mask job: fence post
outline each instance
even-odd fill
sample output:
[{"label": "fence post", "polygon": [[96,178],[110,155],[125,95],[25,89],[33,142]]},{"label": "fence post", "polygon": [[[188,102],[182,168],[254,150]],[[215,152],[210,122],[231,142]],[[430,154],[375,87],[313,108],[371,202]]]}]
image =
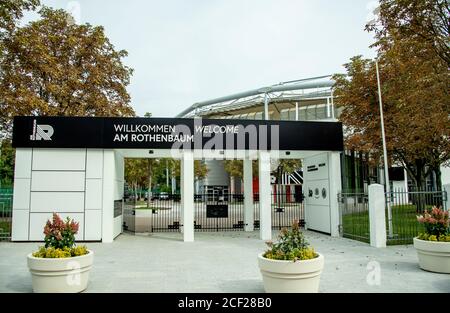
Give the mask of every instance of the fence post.
[{"label": "fence post", "polygon": [[373,184],[369,186],[368,194],[369,206],[369,213],[370,235],[370,245],[377,248],[381,248],[386,247],[386,232],[385,199],[384,189],[383,185],[377,184]]},{"label": "fence post", "polygon": [[450,184],[445,184],[447,185],[443,185],[443,189],[446,194],[446,201],[445,208],[450,211]]},{"label": "fence post", "polygon": [[252,161],[249,157],[249,159],[244,159],[243,164],[243,172],[244,194],[244,229],[246,232],[250,232],[254,230],[254,215],[253,192],[253,184],[252,165]]}]

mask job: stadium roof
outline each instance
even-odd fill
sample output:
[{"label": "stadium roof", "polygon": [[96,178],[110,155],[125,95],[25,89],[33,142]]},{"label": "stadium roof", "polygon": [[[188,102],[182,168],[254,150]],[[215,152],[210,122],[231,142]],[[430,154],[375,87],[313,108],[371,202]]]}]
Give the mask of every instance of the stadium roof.
[{"label": "stadium roof", "polygon": [[233,112],[247,111],[261,107],[264,104],[266,97],[272,107],[279,111],[281,109],[293,104],[304,105],[313,104],[327,98],[332,98],[332,88],[335,82],[331,79],[331,75],[323,76],[284,82],[269,86],[238,93],[205,101],[195,103],[177,115],[179,117],[212,116],[216,115],[229,114]]}]

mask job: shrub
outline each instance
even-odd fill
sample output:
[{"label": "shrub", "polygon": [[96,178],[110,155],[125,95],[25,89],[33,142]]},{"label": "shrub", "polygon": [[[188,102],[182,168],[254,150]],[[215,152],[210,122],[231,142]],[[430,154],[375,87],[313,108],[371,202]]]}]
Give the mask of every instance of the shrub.
[{"label": "shrub", "polygon": [[68,217],[64,222],[57,213],[53,213],[53,217],[52,221],[48,220],[44,228],[45,239],[44,240],[46,248],[50,247],[64,249],[62,248],[66,247],[70,248],[74,246],[75,240],[75,235],[78,231],[79,227],[79,223],[76,222]]},{"label": "shrub", "polygon": [[265,243],[271,248],[265,252],[263,256],[268,259],[281,260],[289,260],[293,261],[302,260],[306,260],[316,258],[318,255],[314,251],[314,250],[305,239],[303,234],[300,230],[299,222],[295,221],[291,229],[284,228],[280,231],[280,235],[278,237],[278,242],[274,243],[270,242]]},{"label": "shrub", "polygon": [[79,227],[79,223],[68,217],[65,221],[61,219],[59,215],[55,213],[53,213],[52,221],[48,220],[44,228],[44,232],[45,236],[44,240],[45,244],[44,247],[40,247],[38,251],[33,253],[33,257],[46,258],[65,258],[84,255],[88,253],[86,246],[75,246],[75,235],[77,234]]},{"label": "shrub", "polygon": [[449,227],[450,221],[449,216],[449,212],[435,206],[430,211],[426,210],[423,215],[417,216],[418,222],[424,225],[425,229],[425,233],[419,234],[418,238],[423,240],[436,241],[443,241],[447,242],[450,241],[450,232]]},{"label": "shrub", "polygon": [[69,248],[66,247],[62,249],[51,247],[46,248],[44,247],[40,247],[38,251],[31,254],[35,257],[42,258],[65,258],[79,256],[84,255],[88,253],[87,248],[86,246],[75,246],[77,247]]}]

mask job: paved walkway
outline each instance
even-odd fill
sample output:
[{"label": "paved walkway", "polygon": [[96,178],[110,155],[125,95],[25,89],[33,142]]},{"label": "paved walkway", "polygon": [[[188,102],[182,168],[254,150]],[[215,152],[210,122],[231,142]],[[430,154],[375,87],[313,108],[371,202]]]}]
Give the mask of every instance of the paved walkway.
[{"label": "paved walkway", "polygon": [[[258,233],[229,232],[195,233],[196,241],[192,243],[183,243],[179,233],[166,233],[134,236],[129,234],[120,235],[112,244],[91,243],[87,244],[95,253],[94,267],[91,272],[90,283],[87,292],[263,292],[262,280],[257,265],[257,254],[265,249],[265,244],[257,239]],[[425,272],[418,267],[416,252],[412,246],[395,246],[377,250],[365,244],[350,240],[331,237],[311,232],[305,232],[310,243],[325,256],[325,268],[321,278],[320,292],[450,292],[450,275]],[[31,292],[31,279],[26,266],[26,254],[37,249],[38,243],[0,243],[0,292]]]}]

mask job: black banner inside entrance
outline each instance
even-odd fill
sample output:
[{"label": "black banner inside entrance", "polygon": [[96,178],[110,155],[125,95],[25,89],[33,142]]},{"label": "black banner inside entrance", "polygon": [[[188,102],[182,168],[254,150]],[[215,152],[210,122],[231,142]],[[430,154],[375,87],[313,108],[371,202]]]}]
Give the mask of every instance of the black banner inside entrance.
[{"label": "black banner inside entrance", "polygon": [[284,150],[343,151],[343,139],[342,124],[338,122],[312,122],[212,119],[151,118],[53,117],[15,117],[13,131],[13,147],[55,148],[108,148],[112,149],[125,148],[164,149],[178,148],[183,149],[244,150]]}]

